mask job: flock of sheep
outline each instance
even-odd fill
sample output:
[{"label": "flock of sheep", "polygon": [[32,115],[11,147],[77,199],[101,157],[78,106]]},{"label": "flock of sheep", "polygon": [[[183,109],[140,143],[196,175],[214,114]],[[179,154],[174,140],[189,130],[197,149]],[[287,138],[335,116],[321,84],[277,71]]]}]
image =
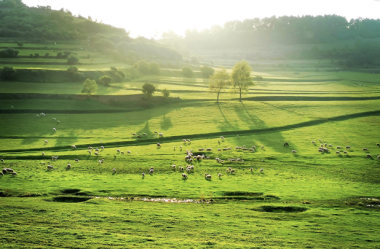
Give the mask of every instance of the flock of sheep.
[{"label": "flock of sheep", "polygon": [[[187,150],[186,153],[185,159],[188,163],[192,163],[194,161],[198,161],[205,159],[210,159],[210,157],[203,154],[194,155],[192,150]],[[188,176],[184,171],[190,173],[194,171],[194,165],[187,165],[186,168],[178,165],[178,169],[182,172],[182,178],[187,180]],[[320,145],[318,151],[322,153],[330,153],[329,147],[330,148],[334,147],[330,144],[324,143],[322,139],[319,139]],[[100,150],[104,150],[105,146],[100,146],[100,149],[89,146],[87,151],[91,156],[93,152],[95,156],[99,156]],[[235,149],[245,151],[255,152],[256,146],[248,148],[244,145],[242,146],[236,146]],[[4,168],[0,174],[2,176],[7,173],[11,174],[15,176],[17,174],[13,169],[9,168]],[[239,158],[228,158],[227,161],[230,162],[234,162],[244,164],[244,160]],[[133,133],[132,136],[140,139],[143,137],[148,137],[147,133]],[[204,151],[211,152],[214,150],[211,148],[199,148],[197,152],[202,152]],[[236,170],[230,167],[225,171],[230,174],[234,174]],[[336,146],[337,151],[336,152],[337,155],[341,155],[342,146]],[[213,175],[206,173],[204,175],[206,180],[211,180]],[[191,144],[191,139],[182,139],[183,143],[187,144]],[[224,164],[226,161],[216,157],[215,160],[219,163]],[[160,132],[154,131],[160,138],[164,137],[164,134]],[[47,165],[47,170],[53,170],[55,169],[51,164]],[[218,151],[227,151],[232,149],[229,147],[227,148],[218,149]],[[219,146],[221,144],[220,140],[224,141],[225,139],[222,135],[218,141]],[[153,174],[155,168],[151,167],[148,173]],[[43,112],[37,115],[37,117],[44,117],[46,116]],[[52,161],[57,160],[59,156],[51,156]],[[117,153],[121,154],[125,154],[124,152],[117,148]],[[171,165],[172,170],[176,170],[177,166],[175,165]],[[71,165],[72,164],[68,163],[66,169],[71,169]],[[104,159],[98,160],[99,164],[104,163]],[[51,118],[59,124],[61,122],[55,118]],[[71,149],[77,149],[76,145],[71,145]],[[367,158],[373,158],[371,154],[367,154]],[[345,148],[351,150],[351,146],[345,146]],[[343,154],[348,155],[348,151],[343,151]],[[282,145],[286,146],[290,146],[287,142]],[[297,150],[292,150],[291,153],[297,153]],[[222,174],[218,172],[218,177],[221,178]],[[157,143],[157,147],[161,147],[161,143]],[[261,146],[261,150],[265,150],[265,146]],[[263,173],[264,169],[260,168],[260,173]],[[113,173],[116,173],[116,169],[112,168]],[[368,148],[363,148],[363,151],[368,151]],[[44,140],[45,144],[47,144],[49,140]],[[312,144],[316,145],[316,141],[312,141]],[[380,143],[376,143],[377,147],[380,147]],[[145,178],[145,173],[142,173],[142,177]],[[42,156],[44,157],[46,153],[42,152]],[[378,155],[376,159],[380,159],[380,155]],[[75,159],[75,162],[79,162],[79,159]],[[182,151],[182,146],[179,146],[180,150]],[[56,132],[56,128],[53,128],[53,131]],[[127,151],[128,154],[131,154],[131,151]],[[250,168],[250,171],[253,172],[253,168]],[[114,155],[115,160],[116,159],[117,155]],[[237,139],[241,136],[237,135]],[[174,151],[177,148],[174,146]],[[2,158],[1,160],[3,163],[4,161]],[[158,137],[155,134],[154,137]],[[44,165],[46,163],[40,163]]]}]

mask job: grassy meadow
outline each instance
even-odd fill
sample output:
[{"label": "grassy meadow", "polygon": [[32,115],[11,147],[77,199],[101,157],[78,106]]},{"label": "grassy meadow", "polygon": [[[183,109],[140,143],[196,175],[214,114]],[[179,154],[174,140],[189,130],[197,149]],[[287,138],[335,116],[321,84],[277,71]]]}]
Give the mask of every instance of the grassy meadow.
[{"label": "grassy meadow", "polygon": [[[63,247],[86,248],[145,248],[149,247],[180,248],[380,248],[380,158],[380,132],[380,80],[377,74],[358,72],[307,69],[301,66],[303,61],[293,61],[293,68],[270,70],[253,66],[252,76],[259,75],[265,79],[254,84],[241,103],[237,94],[228,90],[220,95],[220,102],[216,104],[216,95],[208,91],[209,81],[197,70],[194,78],[185,78],[178,69],[162,68],[160,75],[142,77],[129,81],[99,87],[95,96],[86,97],[81,94],[82,83],[64,82],[40,82],[0,81],[0,155],[2,168],[12,168],[17,174],[0,176],[0,209],[2,213],[0,231],[0,248],[59,248]],[[99,54],[91,54],[94,62],[77,66],[82,71],[107,69],[111,66],[126,67],[113,62]],[[158,91],[150,101],[141,97],[141,86],[147,82],[154,84],[159,91],[166,88],[171,92],[170,99],[164,100]],[[67,70],[68,65],[39,64],[35,59],[21,58],[25,62],[35,61],[35,65],[8,62],[15,68]],[[195,156],[204,154],[205,159],[186,162],[186,150],[192,150]],[[194,165],[187,178],[183,180],[179,167]],[[23,53],[42,52],[46,48],[31,44]],[[330,149],[328,153],[317,152],[321,144]],[[62,47],[74,48],[73,44],[58,44]],[[264,61],[260,63],[275,65],[279,62]],[[212,175],[212,180],[205,180],[205,173]],[[255,148],[254,152],[237,148]],[[227,173],[229,167],[235,169],[235,173]],[[326,62],[308,61],[309,65]],[[158,133],[163,133],[164,138],[157,138]],[[88,146],[94,147],[90,155]],[[46,117],[36,115],[45,112]],[[97,156],[94,148],[100,148]],[[58,160],[52,160],[52,156],[58,156]],[[155,172],[148,173],[152,166]],[[135,134],[146,134],[139,138]],[[41,58],[42,63],[50,60]]]}]

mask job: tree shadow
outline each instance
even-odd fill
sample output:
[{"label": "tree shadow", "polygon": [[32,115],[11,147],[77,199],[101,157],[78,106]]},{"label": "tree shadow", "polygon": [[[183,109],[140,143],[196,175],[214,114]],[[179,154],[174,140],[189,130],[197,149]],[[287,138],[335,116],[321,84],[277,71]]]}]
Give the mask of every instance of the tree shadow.
[{"label": "tree shadow", "polygon": [[219,110],[224,120],[225,121],[219,122],[215,122],[218,124],[218,128],[222,131],[228,131],[235,130],[237,127],[232,126],[232,125],[228,120],[224,114],[220,105],[220,103],[217,103]]},{"label": "tree shadow", "polygon": [[160,126],[162,130],[167,130],[173,127],[173,125],[170,117],[168,117],[168,118],[164,115],[161,122],[160,121]]}]

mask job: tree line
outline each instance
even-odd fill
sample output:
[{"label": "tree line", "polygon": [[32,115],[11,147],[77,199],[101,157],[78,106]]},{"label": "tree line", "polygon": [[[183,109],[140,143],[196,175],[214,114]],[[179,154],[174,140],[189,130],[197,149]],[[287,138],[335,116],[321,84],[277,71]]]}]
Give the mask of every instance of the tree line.
[{"label": "tree line", "polygon": [[336,15],[310,16],[306,15],[301,17],[291,16],[246,19],[242,21],[232,21],[226,22],[223,26],[217,25],[201,31],[193,30],[187,30],[183,39],[190,48],[230,48],[234,47],[253,48],[257,46],[272,44],[305,44],[328,43],[353,39],[359,36],[366,39],[376,38],[380,37],[380,19],[367,19],[360,18],[348,20],[341,16]]}]

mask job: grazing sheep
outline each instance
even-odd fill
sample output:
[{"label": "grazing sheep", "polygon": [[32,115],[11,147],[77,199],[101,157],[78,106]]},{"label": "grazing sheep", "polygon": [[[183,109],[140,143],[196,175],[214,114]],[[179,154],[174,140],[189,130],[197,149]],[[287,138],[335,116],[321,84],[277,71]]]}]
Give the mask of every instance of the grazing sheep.
[{"label": "grazing sheep", "polygon": [[1,159],[1,162],[4,162],[4,159]]},{"label": "grazing sheep", "polygon": [[380,159],[380,155],[379,156],[378,154],[377,159]]},{"label": "grazing sheep", "polygon": [[219,138],[222,140],[226,139],[222,136]]},{"label": "grazing sheep", "polygon": [[329,147],[333,147],[330,143],[328,146]]},{"label": "grazing sheep", "polygon": [[378,146],[380,146],[380,143],[375,144]]},{"label": "grazing sheep", "polygon": [[56,128],[53,128],[53,131],[56,132]]},{"label": "grazing sheep", "polygon": [[76,162],[79,162],[79,159],[75,159]]},{"label": "grazing sheep", "polygon": [[343,151],[344,154],[348,155],[348,152],[347,151]]},{"label": "grazing sheep", "polygon": [[250,148],[249,151],[254,152],[254,149],[252,148]]},{"label": "grazing sheep", "polygon": [[141,136],[139,135],[137,135],[137,138],[141,139]]},{"label": "grazing sheep", "polygon": [[313,144],[315,144],[315,141],[312,141]]},{"label": "grazing sheep", "polygon": [[189,176],[185,173],[182,173],[182,178],[187,179],[188,177]]},{"label": "grazing sheep", "polygon": [[71,168],[71,164],[68,164],[67,167],[69,170]]},{"label": "grazing sheep", "polygon": [[282,145],[287,146],[288,146],[290,145],[286,142]]},{"label": "grazing sheep", "polygon": [[238,136],[237,134],[237,138],[240,138],[239,134]]},{"label": "grazing sheep", "polygon": [[339,155],[342,153],[340,151],[336,151],[336,154]]},{"label": "grazing sheep", "polygon": [[231,173],[235,173],[236,172],[235,169],[231,169],[230,172]]},{"label": "grazing sheep", "polygon": [[4,176],[3,172],[0,172],[0,176]]},{"label": "grazing sheep", "polygon": [[154,131],[154,133],[159,133],[156,131]]},{"label": "grazing sheep", "polygon": [[174,171],[176,169],[176,165],[172,165],[171,167]]},{"label": "grazing sheep", "polygon": [[147,136],[147,133],[143,133],[143,136]]},{"label": "grazing sheep", "polygon": [[263,173],[264,169],[262,167],[260,170],[260,173]]},{"label": "grazing sheep", "polygon": [[330,152],[328,148],[323,148],[323,151],[327,153]]},{"label": "grazing sheep", "polygon": [[163,133],[159,133],[159,135],[158,133],[159,137],[164,137]]},{"label": "grazing sheep", "polygon": [[324,146],[327,147],[327,143],[324,143]]},{"label": "grazing sheep", "polygon": [[99,147],[103,150],[104,150],[104,146]]},{"label": "grazing sheep", "polygon": [[181,140],[185,143],[186,143],[186,139]]},{"label": "grazing sheep", "polygon": [[58,125],[60,122],[58,119],[57,121]]},{"label": "grazing sheep", "polygon": [[48,143],[48,140],[43,141],[46,143]]},{"label": "grazing sheep", "polygon": [[116,155],[114,155],[114,159],[116,159]]},{"label": "grazing sheep", "polygon": [[340,149],[341,149],[341,146],[338,146],[335,148]]},{"label": "grazing sheep", "polygon": [[161,147],[160,143],[157,143],[157,147]]},{"label": "grazing sheep", "polygon": [[212,148],[207,148],[206,151],[212,151]]},{"label": "grazing sheep", "polygon": [[361,150],[365,151],[368,151],[368,148],[364,148]]},{"label": "grazing sheep", "polygon": [[56,118],[52,118],[52,120],[56,120]]},{"label": "grazing sheep", "polygon": [[189,139],[187,139],[187,142],[191,143],[191,140]]},{"label": "grazing sheep", "polygon": [[55,168],[51,165],[48,165],[47,168],[49,170],[51,170]]},{"label": "grazing sheep", "polygon": [[133,132],[132,136],[136,136],[138,134],[134,133]]},{"label": "grazing sheep", "polygon": [[38,114],[36,114],[36,117],[40,117],[40,115]]},{"label": "grazing sheep", "polygon": [[94,148],[90,146],[89,145],[88,149],[91,150]]},{"label": "grazing sheep", "polygon": [[116,173],[116,169],[114,168],[111,170],[115,173]]},{"label": "grazing sheep", "polygon": [[122,150],[121,153],[122,154],[124,155],[125,154]]},{"label": "grazing sheep", "polygon": [[325,145],[321,144],[320,143],[320,147],[323,147]]},{"label": "grazing sheep", "polygon": [[346,146],[346,149],[351,149],[351,147],[350,146]]},{"label": "grazing sheep", "polygon": [[212,176],[209,174],[205,173],[205,179],[207,180],[211,180]]},{"label": "grazing sheep", "polygon": [[221,178],[222,174],[220,173],[218,173],[218,177]]},{"label": "grazing sheep", "polygon": [[97,156],[100,154],[97,152],[93,153]]},{"label": "grazing sheep", "polygon": [[92,151],[91,153],[91,150],[88,150],[89,155],[91,155]]},{"label": "grazing sheep", "polygon": [[367,154],[368,159],[369,158],[374,158],[369,154]]},{"label": "grazing sheep", "polygon": [[261,146],[261,149],[265,149],[265,147],[263,146]]},{"label": "grazing sheep", "polygon": [[250,171],[253,172],[253,168],[251,166]]},{"label": "grazing sheep", "polygon": [[145,177],[145,173],[142,173],[142,177],[144,178]]},{"label": "grazing sheep", "polygon": [[97,148],[95,148],[95,151],[99,152],[99,149]]},{"label": "grazing sheep", "polygon": [[174,152],[176,148],[174,145],[173,148]]},{"label": "grazing sheep", "polygon": [[16,173],[15,171],[10,173],[14,176],[18,175],[17,174],[17,172]]},{"label": "grazing sheep", "polygon": [[154,170],[152,167],[149,171],[149,174],[153,174]]},{"label": "grazing sheep", "polygon": [[73,149],[77,149],[76,145],[72,145],[71,148]]},{"label": "grazing sheep", "polygon": [[120,153],[120,149],[117,149],[117,152]]},{"label": "grazing sheep", "polygon": [[180,150],[182,151],[182,146],[180,146]]},{"label": "grazing sheep", "polygon": [[131,154],[131,151],[127,151],[128,154]]},{"label": "grazing sheep", "polygon": [[292,150],[292,153],[297,153],[297,151],[296,150]]},{"label": "grazing sheep", "polygon": [[100,165],[102,162],[102,160],[97,161],[99,162]]}]

